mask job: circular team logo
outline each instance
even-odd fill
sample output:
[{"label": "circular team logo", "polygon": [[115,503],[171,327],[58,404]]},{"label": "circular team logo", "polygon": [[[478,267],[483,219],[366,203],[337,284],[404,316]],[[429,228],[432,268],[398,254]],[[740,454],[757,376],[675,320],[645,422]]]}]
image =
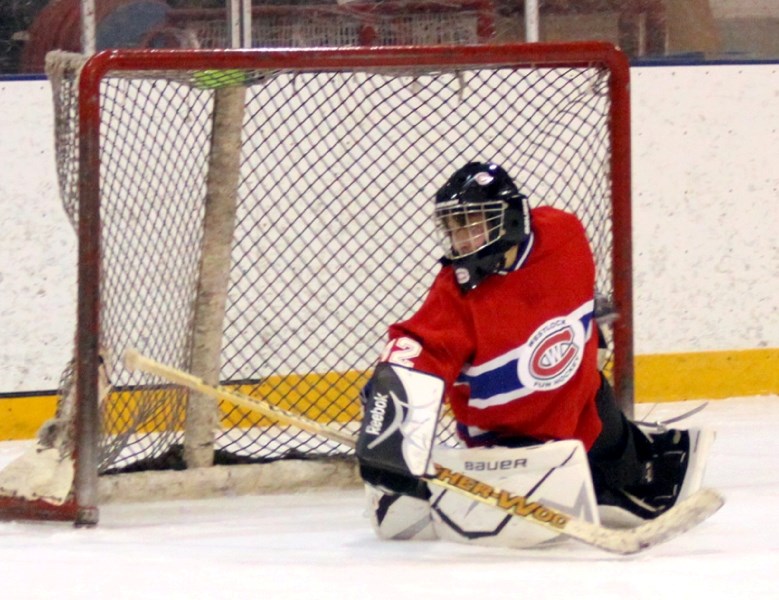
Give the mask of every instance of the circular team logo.
[{"label": "circular team logo", "polygon": [[573,377],[582,362],[585,343],[585,334],[581,322],[574,319],[558,318],[546,322],[533,333],[523,349],[518,362],[518,374],[523,385],[536,390],[551,390],[562,386]]},{"label": "circular team logo", "polygon": [[479,172],[474,176],[474,180],[481,186],[486,186],[494,180],[493,176],[486,172]]},{"label": "circular team logo", "polygon": [[465,268],[460,268],[455,269],[455,277],[458,284],[463,285],[467,283],[470,279],[470,275],[469,271]]}]

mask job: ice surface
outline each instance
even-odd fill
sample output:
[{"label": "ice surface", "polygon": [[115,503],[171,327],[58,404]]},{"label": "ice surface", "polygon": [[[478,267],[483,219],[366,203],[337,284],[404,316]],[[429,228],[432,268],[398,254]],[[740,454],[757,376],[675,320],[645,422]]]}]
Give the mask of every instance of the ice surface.
[{"label": "ice surface", "polygon": [[[572,541],[541,550],[496,549],[441,542],[380,542],[373,535],[363,507],[362,493],[356,490],[203,500],[102,506],[100,525],[93,529],[75,529],[69,524],[0,522],[0,593],[4,599],[211,599],[353,599],[510,598],[528,600],[559,598],[570,600],[588,598],[629,600],[670,598],[779,598],[779,396],[717,400],[684,422],[684,426],[708,426],[718,431],[704,485],[718,489],[726,496],[726,506],[705,523],[675,539],[635,556],[625,557],[608,554]],[[700,404],[695,402],[636,406],[637,418],[654,420],[675,416]],[[5,464],[22,450],[20,443],[0,443],[0,463]]]}]

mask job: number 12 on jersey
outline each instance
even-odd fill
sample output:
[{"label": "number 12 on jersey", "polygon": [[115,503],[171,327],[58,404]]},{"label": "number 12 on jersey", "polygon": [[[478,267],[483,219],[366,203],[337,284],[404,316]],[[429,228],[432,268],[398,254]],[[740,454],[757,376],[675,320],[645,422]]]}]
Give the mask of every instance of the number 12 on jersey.
[{"label": "number 12 on jersey", "polygon": [[410,368],[414,368],[414,359],[421,354],[422,348],[420,343],[408,337],[400,337],[389,342],[380,356],[379,362],[387,362],[401,366]]}]

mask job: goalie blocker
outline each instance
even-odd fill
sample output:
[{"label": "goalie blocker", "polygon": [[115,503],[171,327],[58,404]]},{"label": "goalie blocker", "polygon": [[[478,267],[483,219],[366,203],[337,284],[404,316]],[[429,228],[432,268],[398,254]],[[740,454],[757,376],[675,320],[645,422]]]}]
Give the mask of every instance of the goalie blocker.
[{"label": "goalie blocker", "polygon": [[429,494],[426,484],[417,478],[435,474],[429,463],[444,394],[444,383],[442,379],[416,370],[389,363],[379,363],[369,383],[362,392],[363,408],[363,419],[356,446],[356,455],[360,464],[361,476],[365,482],[378,488],[411,496],[427,499]]}]

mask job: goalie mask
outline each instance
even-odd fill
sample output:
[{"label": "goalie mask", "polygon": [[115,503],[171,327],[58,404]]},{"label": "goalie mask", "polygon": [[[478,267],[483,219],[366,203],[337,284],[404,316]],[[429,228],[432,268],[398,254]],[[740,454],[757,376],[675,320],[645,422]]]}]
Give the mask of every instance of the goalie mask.
[{"label": "goalie mask", "polygon": [[442,235],[445,252],[444,262],[453,264],[457,282],[463,293],[473,289],[487,276],[507,267],[505,263],[505,253],[514,246],[521,246],[530,236],[530,219],[526,196],[520,193],[512,180],[503,168],[491,163],[471,162],[460,169],[437,191],[435,199],[435,222]]}]

